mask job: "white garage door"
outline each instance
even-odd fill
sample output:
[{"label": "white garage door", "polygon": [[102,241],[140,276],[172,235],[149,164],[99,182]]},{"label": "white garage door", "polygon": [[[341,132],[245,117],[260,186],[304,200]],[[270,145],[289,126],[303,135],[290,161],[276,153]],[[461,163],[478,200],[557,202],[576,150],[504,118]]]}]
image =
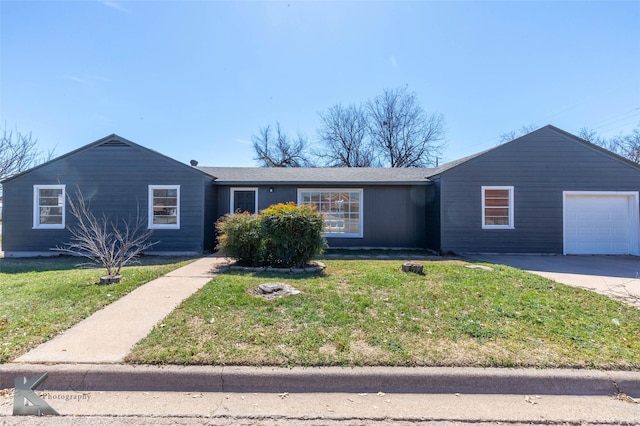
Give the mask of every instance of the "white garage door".
[{"label": "white garage door", "polygon": [[622,192],[582,192],[576,193],[564,192],[564,254],[638,254],[638,193]]}]

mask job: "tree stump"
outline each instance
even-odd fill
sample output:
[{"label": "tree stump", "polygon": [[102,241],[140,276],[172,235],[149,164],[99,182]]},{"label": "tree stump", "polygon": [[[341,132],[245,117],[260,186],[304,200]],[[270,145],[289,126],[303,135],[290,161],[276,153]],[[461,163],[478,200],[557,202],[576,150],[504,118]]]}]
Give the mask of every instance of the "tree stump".
[{"label": "tree stump", "polygon": [[121,281],[122,277],[121,275],[109,275],[105,276],[101,276],[99,285],[107,285],[111,284],[118,283]]},{"label": "tree stump", "polygon": [[423,274],[423,265],[418,263],[407,262],[402,265],[402,271],[407,272],[411,272],[419,274]]}]

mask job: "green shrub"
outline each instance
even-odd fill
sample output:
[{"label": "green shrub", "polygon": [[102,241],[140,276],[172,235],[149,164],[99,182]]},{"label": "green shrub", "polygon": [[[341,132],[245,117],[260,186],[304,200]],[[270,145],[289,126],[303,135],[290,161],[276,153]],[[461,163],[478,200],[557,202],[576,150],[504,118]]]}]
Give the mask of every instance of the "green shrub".
[{"label": "green shrub", "polygon": [[216,223],[216,229],[219,233],[217,250],[222,254],[235,258],[239,264],[246,266],[260,266],[264,264],[265,260],[264,242],[261,233],[261,222],[259,216],[245,212],[232,215],[228,214],[219,219]]},{"label": "green shrub", "polygon": [[261,229],[265,243],[269,264],[274,267],[302,267],[310,261],[314,255],[321,253],[326,242],[322,236],[323,224],[323,217],[312,206],[297,206],[293,203],[272,205],[260,213],[261,223]]},{"label": "green shrub", "polygon": [[256,215],[245,213],[224,216],[215,223],[219,236],[217,249],[223,254],[235,258],[240,265],[253,266],[269,265],[273,267],[302,267],[310,261],[314,255],[322,253],[326,243],[322,236],[323,224],[323,217],[311,206],[297,206],[293,203],[273,205]]}]

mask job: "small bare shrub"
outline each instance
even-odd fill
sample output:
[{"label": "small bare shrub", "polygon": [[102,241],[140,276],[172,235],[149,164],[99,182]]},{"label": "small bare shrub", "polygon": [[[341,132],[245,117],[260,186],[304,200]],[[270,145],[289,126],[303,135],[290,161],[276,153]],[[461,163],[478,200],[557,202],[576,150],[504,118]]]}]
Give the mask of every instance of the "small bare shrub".
[{"label": "small bare shrub", "polygon": [[87,258],[98,264],[102,265],[106,270],[108,276],[114,276],[119,275],[121,268],[136,259],[143,252],[158,243],[160,241],[151,242],[149,239],[153,231],[147,228],[146,217],[141,214],[138,207],[137,215],[134,220],[128,219],[122,219],[111,221],[104,214],[99,219],[94,215],[81,192],[76,190],[76,202],[69,196],[67,200],[70,214],[77,219],[77,224],[69,228],[71,235],[70,242],[66,243],[61,247],[56,247],[54,250],[73,255]]}]

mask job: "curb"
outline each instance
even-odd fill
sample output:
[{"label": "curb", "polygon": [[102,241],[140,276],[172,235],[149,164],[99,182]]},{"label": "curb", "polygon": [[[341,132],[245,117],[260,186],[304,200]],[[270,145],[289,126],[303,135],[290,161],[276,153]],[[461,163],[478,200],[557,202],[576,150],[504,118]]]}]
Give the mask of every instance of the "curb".
[{"label": "curb", "polygon": [[99,391],[150,391],[201,392],[237,392],[256,393],[273,392],[308,393],[312,392],[331,393],[385,393],[467,394],[613,395],[621,392],[634,398],[640,398],[640,372],[585,370],[552,370],[493,368],[413,367],[296,367],[291,369],[272,367],[166,366],[106,364],[11,364],[0,365],[0,389],[14,387],[14,380],[19,377],[30,377],[36,374],[48,373],[48,377],[41,387],[48,390]]}]

